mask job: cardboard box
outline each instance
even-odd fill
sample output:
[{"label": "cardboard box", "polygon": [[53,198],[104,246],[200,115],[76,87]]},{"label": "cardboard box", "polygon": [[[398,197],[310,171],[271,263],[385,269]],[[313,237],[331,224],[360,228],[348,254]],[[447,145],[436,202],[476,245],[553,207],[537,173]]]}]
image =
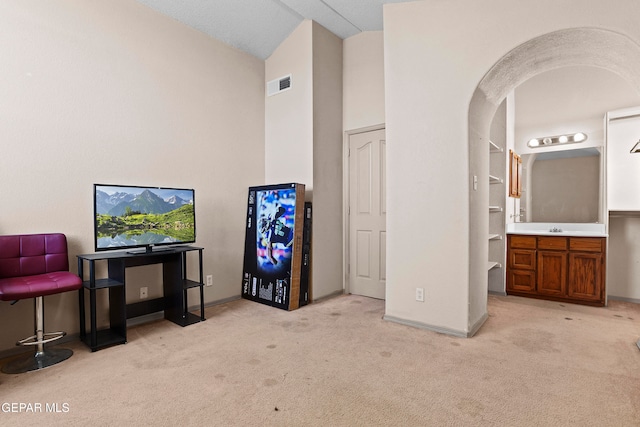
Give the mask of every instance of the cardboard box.
[{"label": "cardboard box", "polygon": [[[242,297],[251,300],[286,310],[293,310],[299,308],[301,301],[301,281],[303,250],[304,218],[304,200],[305,188],[303,184],[290,183],[286,184],[249,187],[248,198],[242,292]],[[304,293],[309,296],[308,288]]]}]

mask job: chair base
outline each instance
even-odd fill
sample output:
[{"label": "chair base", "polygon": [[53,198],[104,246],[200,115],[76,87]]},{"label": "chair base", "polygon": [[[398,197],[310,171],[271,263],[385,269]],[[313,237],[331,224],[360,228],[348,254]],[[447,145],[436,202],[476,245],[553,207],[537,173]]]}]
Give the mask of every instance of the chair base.
[{"label": "chair base", "polygon": [[67,359],[73,355],[73,351],[69,349],[58,348],[47,349],[41,352],[36,352],[30,355],[20,357],[4,365],[1,370],[4,374],[18,374],[43,369],[63,361]]}]

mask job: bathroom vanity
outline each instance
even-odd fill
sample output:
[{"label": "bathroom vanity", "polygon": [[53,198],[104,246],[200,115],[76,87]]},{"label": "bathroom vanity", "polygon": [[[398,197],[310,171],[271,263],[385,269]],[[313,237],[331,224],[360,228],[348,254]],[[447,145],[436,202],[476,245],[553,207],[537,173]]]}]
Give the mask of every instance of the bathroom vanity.
[{"label": "bathroom vanity", "polygon": [[598,306],[605,305],[605,270],[606,236],[603,224],[561,224],[539,223],[516,223],[507,225],[507,254],[506,287],[507,294]]}]

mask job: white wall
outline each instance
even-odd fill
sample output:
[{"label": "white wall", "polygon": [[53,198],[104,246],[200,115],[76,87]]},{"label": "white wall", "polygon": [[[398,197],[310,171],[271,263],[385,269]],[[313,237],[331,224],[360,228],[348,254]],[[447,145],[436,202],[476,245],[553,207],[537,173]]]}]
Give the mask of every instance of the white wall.
[{"label": "white wall", "polygon": [[312,267],[312,291],[314,299],[341,292],[343,288],[342,203],[342,147],[343,87],[342,82],[343,60],[343,41],[320,25],[314,22],[313,29],[313,208]]},{"label": "white wall", "polygon": [[[517,46],[538,36],[563,29],[584,27],[606,29],[639,42],[640,30],[628,17],[640,15],[640,4],[632,0],[617,0],[614,5],[593,0],[557,2],[552,0],[517,2],[506,0],[491,0],[480,2],[469,0],[452,0],[447,2],[429,1],[385,5],[385,92],[388,151],[388,290],[386,312],[388,317],[462,335],[467,335],[486,312],[481,300],[470,299],[469,287],[486,287],[486,278],[474,273],[482,270],[475,254],[480,252],[480,237],[470,242],[470,215],[475,215],[478,209],[470,210],[470,165],[480,169],[472,171],[482,176],[483,159],[469,157],[469,113],[470,101],[479,83],[495,63]],[[520,83],[502,74],[495,84],[503,85],[495,93],[507,93]],[[419,285],[426,290],[426,303],[415,302],[415,289]],[[604,43],[590,46],[599,54],[614,55]],[[625,54],[620,52],[620,61],[607,61],[608,66],[624,68]],[[630,41],[621,43],[629,50],[638,47]],[[488,133],[488,129],[478,129],[476,137]],[[626,75],[630,76],[636,67],[628,66]],[[502,99],[490,99],[496,107]],[[568,66],[571,59],[584,57],[565,57]]]},{"label": "white wall", "polygon": [[631,148],[640,140],[640,108],[636,107],[608,112],[606,159],[608,208],[611,212],[609,219],[609,237],[607,275],[607,295],[612,298],[618,298],[640,302],[640,232],[640,188],[638,184],[640,176],[640,153],[630,153]]},{"label": "white wall", "polygon": [[[640,104],[640,96],[628,82],[620,76],[606,69],[586,66],[573,66],[560,68],[538,74],[517,87],[515,91],[516,108],[518,112],[516,119],[516,149],[519,154],[538,153],[546,151],[567,150],[602,146],[604,142],[603,118],[606,112]],[[532,138],[538,138],[577,132],[584,132],[589,136],[585,142],[563,146],[528,148],[527,141]]]},{"label": "white wall", "polygon": [[609,220],[608,236],[607,281],[606,286],[608,298],[628,300],[640,303],[640,244],[640,217],[636,211],[635,216],[612,216]]},{"label": "white wall", "polygon": [[630,151],[640,139],[640,107],[615,111],[609,113],[607,145],[607,206],[610,211],[640,211],[640,189],[637,185],[640,181],[640,153],[630,153]]},{"label": "white wall", "polygon": [[385,123],[384,104],[384,40],[382,31],[362,32],[343,41],[344,53],[343,84],[344,88],[343,105],[343,127],[345,131],[354,130]]},{"label": "white wall", "polygon": [[[105,183],[196,188],[197,245],[204,247],[204,272],[213,275],[214,287],[204,289],[207,303],[240,295],[247,186],[264,181],[264,63],[157,13],[134,1],[86,2],[63,0],[55,2],[3,2],[0,8],[0,47],[0,127],[3,141],[0,162],[0,193],[6,202],[0,203],[0,234],[63,232],[68,236],[71,270],[76,272],[76,254],[93,252],[92,183]],[[14,326],[0,329],[0,349],[12,349],[16,340],[33,334],[33,305],[29,300],[13,305],[0,303],[0,323]],[[78,333],[78,304],[76,292],[45,298],[46,329],[63,331]],[[149,286],[150,297],[161,287],[159,266],[128,271],[128,288],[135,296],[138,286]],[[197,305],[197,299],[190,297],[190,304]]]},{"label": "white wall", "polygon": [[291,89],[270,97],[265,97],[266,121],[265,137],[266,181],[270,184],[297,182],[306,184],[306,199],[313,202],[312,271],[312,299],[322,298],[342,290],[342,72],[342,40],[315,22],[306,20],[286,39],[266,61],[266,81],[292,73]]},{"label": "white wall", "polygon": [[293,32],[274,52],[265,62],[265,80],[270,81],[292,73],[291,89],[265,98],[265,184],[275,184],[293,182],[305,184],[307,192],[313,191],[313,51],[312,47],[313,33],[313,22],[305,19]]}]

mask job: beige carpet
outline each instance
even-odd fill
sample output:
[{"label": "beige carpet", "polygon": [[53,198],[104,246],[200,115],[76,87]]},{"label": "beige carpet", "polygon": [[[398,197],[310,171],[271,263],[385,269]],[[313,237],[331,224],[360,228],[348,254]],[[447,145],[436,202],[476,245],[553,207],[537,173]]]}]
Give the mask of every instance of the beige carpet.
[{"label": "beige carpet", "polygon": [[[465,340],[381,320],[385,302],[356,296],[341,296],[288,312],[243,300],[206,309],[207,321],[183,328],[162,320],[129,329],[129,343],[92,353],[79,341],[65,345],[76,352],[70,360],[41,371],[18,375],[0,374],[0,425],[69,425],[318,426],[467,426],[484,425],[517,426],[640,426],[640,351],[635,344],[640,335],[640,305],[613,301],[604,309],[513,297],[489,297],[489,318],[476,336]],[[42,413],[9,413],[7,403],[41,404]],[[45,404],[57,405],[59,412],[47,413]]]}]

